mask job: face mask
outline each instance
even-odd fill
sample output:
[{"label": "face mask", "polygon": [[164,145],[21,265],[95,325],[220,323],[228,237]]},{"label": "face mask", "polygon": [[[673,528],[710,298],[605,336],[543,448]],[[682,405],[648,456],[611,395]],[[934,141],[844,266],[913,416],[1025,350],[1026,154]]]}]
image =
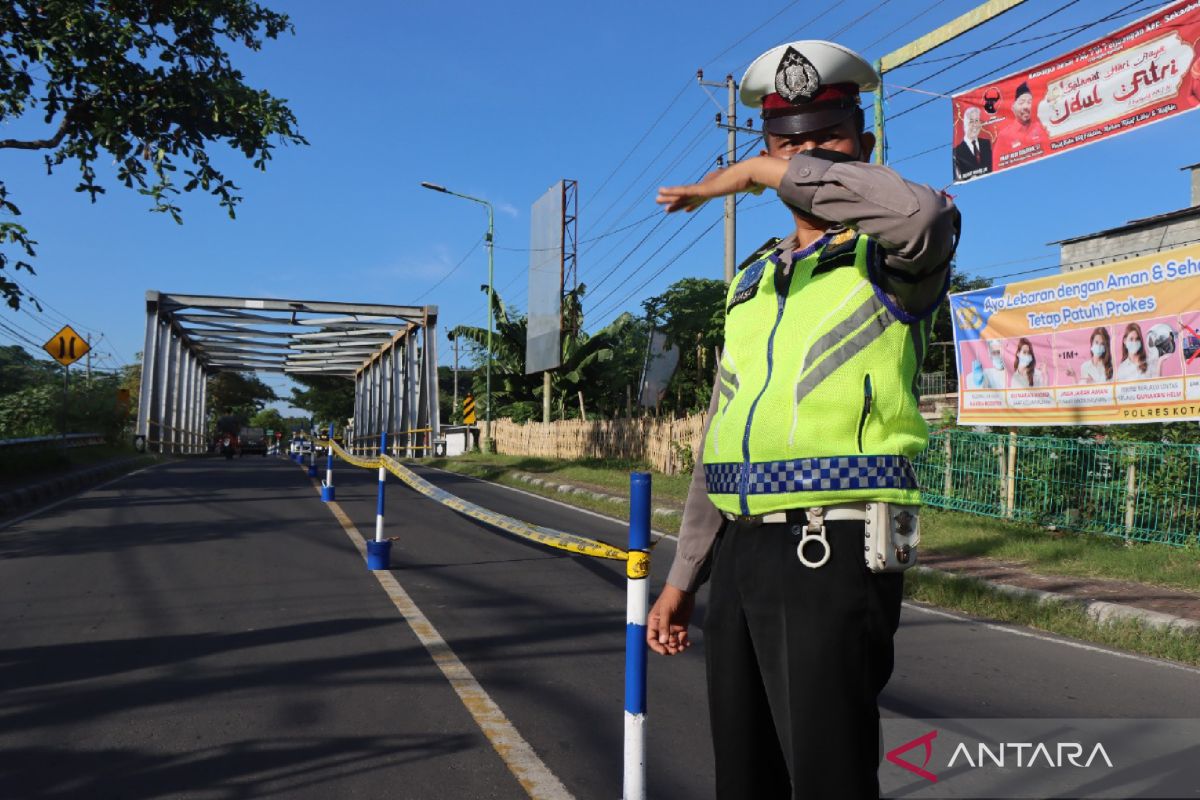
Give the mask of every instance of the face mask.
[{"label": "face mask", "polygon": [[1003,369],[1004,366],[1002,357],[998,355],[993,355],[991,359],[993,368],[998,369]]},{"label": "face mask", "polygon": [[1136,354],[1140,351],[1141,347],[1141,343],[1138,341],[1129,341],[1125,343],[1127,351],[1131,354]]},{"label": "face mask", "polygon": [[833,150],[829,150],[817,147],[806,151],[802,151],[802,154],[829,161],[836,163],[850,162],[859,160],[857,156]]},{"label": "face mask", "polygon": [[1017,359],[1019,366],[1023,368],[1027,367],[1031,364],[1033,359],[1031,355],[1026,353],[1018,354]]},{"label": "face mask", "polygon": [[1102,357],[1105,353],[1106,349],[1104,345],[1100,344],[1093,344],[1091,347],[1091,351],[1094,357],[1098,358]]}]

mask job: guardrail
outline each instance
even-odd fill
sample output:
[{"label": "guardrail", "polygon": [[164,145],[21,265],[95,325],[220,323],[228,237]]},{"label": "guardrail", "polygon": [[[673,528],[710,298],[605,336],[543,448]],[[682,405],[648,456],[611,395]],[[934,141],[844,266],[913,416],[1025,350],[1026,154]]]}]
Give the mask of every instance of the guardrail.
[{"label": "guardrail", "polygon": [[27,449],[35,449],[65,445],[69,448],[92,446],[105,443],[105,436],[100,433],[77,433],[75,434],[58,435],[4,439],[0,439],[0,448]]}]

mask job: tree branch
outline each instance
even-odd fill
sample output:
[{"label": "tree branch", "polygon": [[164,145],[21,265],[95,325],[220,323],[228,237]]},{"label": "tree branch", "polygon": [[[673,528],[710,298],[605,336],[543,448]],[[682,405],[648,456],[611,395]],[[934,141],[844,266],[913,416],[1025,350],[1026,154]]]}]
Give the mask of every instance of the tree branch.
[{"label": "tree branch", "polygon": [[0,139],[0,149],[6,148],[31,150],[53,148],[59,146],[67,131],[70,115],[66,114],[54,136],[48,139],[32,140]]}]

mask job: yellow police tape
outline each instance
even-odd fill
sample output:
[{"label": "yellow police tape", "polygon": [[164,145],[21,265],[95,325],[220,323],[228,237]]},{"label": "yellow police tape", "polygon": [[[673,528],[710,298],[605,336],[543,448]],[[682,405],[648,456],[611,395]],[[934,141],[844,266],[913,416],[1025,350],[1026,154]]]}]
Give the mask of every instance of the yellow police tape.
[{"label": "yellow police tape", "polygon": [[333,442],[332,451],[344,461],[358,467],[376,469],[381,466],[409,486],[422,494],[467,516],[484,522],[518,536],[554,548],[594,557],[627,561],[627,575],[631,578],[646,578],[649,571],[649,554],[641,551],[629,551],[598,541],[517,520],[469,502],[433,485],[388,456],[376,457],[353,456]]}]

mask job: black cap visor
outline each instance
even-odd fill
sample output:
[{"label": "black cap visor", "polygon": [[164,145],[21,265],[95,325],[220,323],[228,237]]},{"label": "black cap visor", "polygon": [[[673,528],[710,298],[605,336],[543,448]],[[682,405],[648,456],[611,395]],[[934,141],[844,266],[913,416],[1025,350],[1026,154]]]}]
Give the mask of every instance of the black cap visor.
[{"label": "black cap visor", "polygon": [[815,108],[798,107],[781,111],[773,110],[765,113],[762,125],[765,132],[781,135],[794,135],[812,132],[837,125],[853,117],[858,108],[857,104],[842,104],[838,103]]}]

